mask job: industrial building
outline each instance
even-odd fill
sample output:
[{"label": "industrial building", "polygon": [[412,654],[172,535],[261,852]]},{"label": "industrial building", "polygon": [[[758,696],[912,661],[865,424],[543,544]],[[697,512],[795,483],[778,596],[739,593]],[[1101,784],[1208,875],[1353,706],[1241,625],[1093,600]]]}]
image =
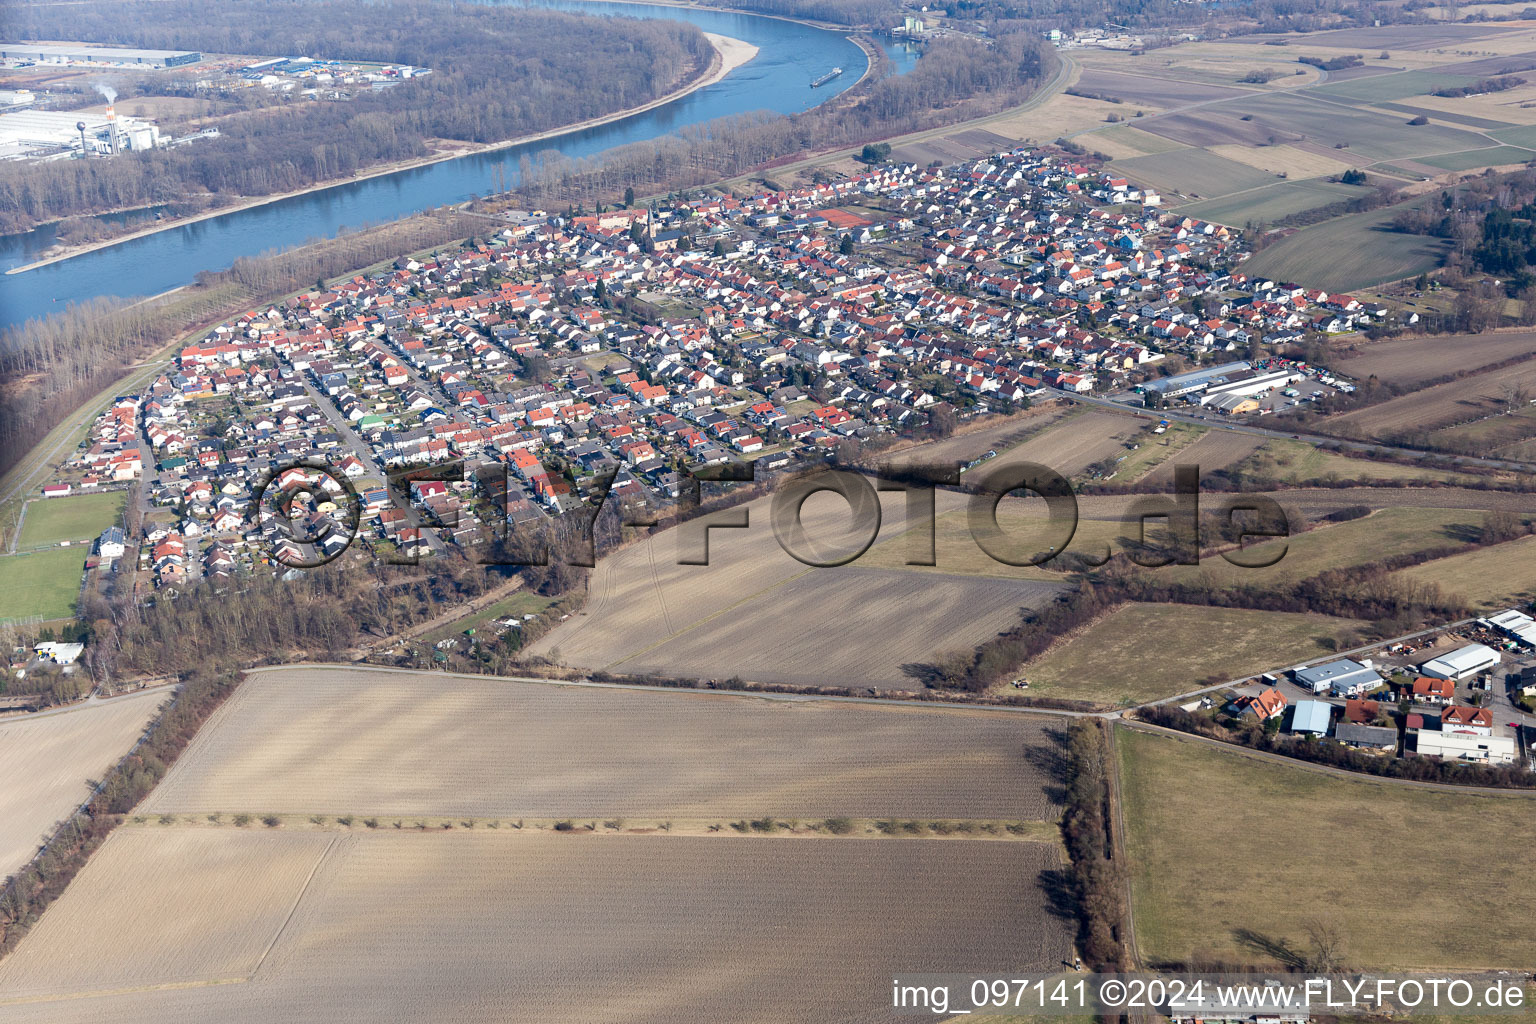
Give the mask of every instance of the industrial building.
[{"label": "industrial building", "polygon": [[1481,735],[1464,732],[1440,732],[1425,729],[1418,732],[1416,742],[1416,751],[1419,756],[1429,756],[1447,760],[1454,760],[1486,765],[1513,764],[1517,756],[1516,739],[1511,735]]},{"label": "industrial building", "polygon": [[1338,697],[1353,697],[1382,685],[1385,681],[1371,666],[1348,659],[1338,659],[1324,664],[1296,670],[1293,674],[1294,680],[1299,687],[1310,690],[1314,694],[1329,692]]},{"label": "industrial building", "polygon": [[1282,388],[1304,378],[1304,374],[1289,370],[1276,370],[1264,372],[1233,373],[1227,376],[1224,382],[1210,384],[1200,399],[1200,404],[1207,405],[1229,398],[1250,398]]},{"label": "industrial building", "polygon": [[1158,392],[1165,398],[1174,398],[1203,391],[1212,386],[1226,383],[1246,371],[1252,371],[1252,365],[1246,361],[1234,362],[1187,372],[1147,382],[1138,387],[1143,392]]},{"label": "industrial building", "polygon": [[86,44],[56,45],[26,42],[0,42],[0,61],[13,66],[32,63],[145,68],[173,68],[197,63],[203,59],[201,52],[108,47],[99,47]]},{"label": "industrial building", "polygon": [[1456,681],[1464,680],[1496,666],[1500,663],[1500,656],[1496,651],[1482,644],[1470,644],[1425,662],[1419,667],[1424,675],[1440,679]]},{"label": "industrial building", "polygon": [[1305,733],[1317,736],[1327,736],[1331,723],[1332,705],[1324,701],[1304,700],[1298,702],[1293,709],[1290,730],[1294,733]]},{"label": "industrial building", "polygon": [[1494,629],[1525,647],[1536,647],[1536,619],[1517,610],[1509,609],[1481,620]]},{"label": "industrial building", "polygon": [[117,117],[111,107],[102,113],[26,110],[0,113],[0,159],[21,159],[78,154],[110,155],[115,152],[151,150],[160,145],[159,128],[150,122]]}]

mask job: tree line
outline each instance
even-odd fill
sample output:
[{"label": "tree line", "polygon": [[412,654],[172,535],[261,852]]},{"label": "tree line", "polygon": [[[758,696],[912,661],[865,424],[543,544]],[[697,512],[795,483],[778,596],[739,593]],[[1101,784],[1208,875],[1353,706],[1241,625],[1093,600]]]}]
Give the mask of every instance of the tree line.
[{"label": "tree line", "polygon": [[[131,0],[125,4],[94,1],[63,8],[37,4],[17,8],[7,31],[22,38],[82,39],[114,45],[405,64],[432,68],[432,72],[384,88],[354,87],[348,100],[312,101],[288,92],[257,115],[218,118],[220,137],[106,159],[37,163],[12,162],[0,166],[0,230],[13,232],[69,216],[137,206],[169,204],[175,214],[220,205],[239,197],[275,194],[349,176],[379,164],[428,156],[433,139],[485,144],[545,131],[649,102],[708,69],[716,53],[693,25],[667,20],[601,18],[526,8],[393,0],[338,0],[322,5],[285,0],[234,0],[210,6],[191,0]],[[191,96],[203,93],[209,70],[158,72],[160,90],[175,82]]]},{"label": "tree line", "polygon": [[1068,728],[1066,742],[1066,806],[1062,822],[1064,840],[1071,863],[1070,873],[1079,924],[1078,947],[1093,969],[1101,971],[1123,970],[1127,965],[1125,934],[1127,926],[1126,889],[1127,881],[1118,859],[1114,856],[1112,806],[1109,781],[1111,751],[1107,736],[1108,724],[1097,720],[1076,720]]}]

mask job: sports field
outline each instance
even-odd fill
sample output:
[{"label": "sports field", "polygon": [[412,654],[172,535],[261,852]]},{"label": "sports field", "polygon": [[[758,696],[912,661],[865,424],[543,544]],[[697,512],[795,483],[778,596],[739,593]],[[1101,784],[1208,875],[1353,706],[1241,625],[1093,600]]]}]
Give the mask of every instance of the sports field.
[{"label": "sports field", "polygon": [[126,498],[124,492],[103,492],[32,501],[27,504],[23,526],[18,543],[19,550],[66,541],[90,541],[108,527],[118,524]]},{"label": "sports field", "polygon": [[1329,616],[1174,605],[1133,603],[1120,606],[1083,631],[1065,640],[1025,666],[1021,674],[1031,683],[1029,694],[1087,700],[1110,705],[1133,705],[1186,692],[1208,685],[1313,659],[1333,651],[1350,648],[1362,624]]},{"label": "sports field", "polygon": [[[1527,861],[1520,855],[1498,855],[1499,850],[1524,851],[1536,843],[1536,800],[1526,797],[1489,797],[1415,789],[1385,781],[1338,777],[1176,738],[1121,729],[1117,736],[1138,945],[1142,956],[1152,962],[1207,958],[1272,966],[1274,959],[1256,948],[1260,939],[1305,949],[1307,922],[1320,917],[1337,923],[1345,938],[1350,965],[1384,969],[1510,968],[1523,971],[1536,961],[1536,931],[1530,928]],[[1370,878],[1398,874],[1402,856],[1411,858],[1415,880],[1401,885],[1371,884]]]},{"label": "sports field", "polygon": [[5,586],[0,588],[0,621],[39,618],[45,621],[69,618],[73,616],[82,578],[83,566],[86,554],[82,547],[51,549],[23,554],[0,557],[0,576],[5,577]]}]

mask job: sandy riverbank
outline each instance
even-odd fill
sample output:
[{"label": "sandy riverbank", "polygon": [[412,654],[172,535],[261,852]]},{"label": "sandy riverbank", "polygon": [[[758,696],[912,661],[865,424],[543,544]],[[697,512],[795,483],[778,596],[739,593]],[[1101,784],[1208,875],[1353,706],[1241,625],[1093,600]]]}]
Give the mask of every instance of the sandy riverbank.
[{"label": "sandy riverbank", "polygon": [[543,141],[606,124],[651,110],[720,81],[733,70],[756,58],[760,48],[741,40],[708,32],[704,34],[715,50],[710,66],[704,74],[690,83],[645,104],[560,128],[480,146],[464,146],[450,150],[442,150],[420,159],[392,163],[348,178],[330,181],[285,193],[256,197],[219,207],[197,215],[158,222],[151,226],[102,241],[62,248],[40,260],[8,270],[6,274],[18,274],[163,231],[331,188],[475,154],[495,151],[529,143]]}]

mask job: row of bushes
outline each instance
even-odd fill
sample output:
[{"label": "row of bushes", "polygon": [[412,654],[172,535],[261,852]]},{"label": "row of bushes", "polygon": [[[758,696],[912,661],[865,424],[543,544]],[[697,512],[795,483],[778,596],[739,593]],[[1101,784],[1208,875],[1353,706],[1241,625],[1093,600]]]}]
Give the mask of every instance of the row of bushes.
[{"label": "row of bushes", "polygon": [[1066,805],[1062,827],[1070,863],[1071,886],[1078,912],[1079,928],[1078,947],[1092,968],[1102,971],[1124,970],[1126,966],[1126,880],[1114,852],[1112,837],[1108,724],[1099,720],[1078,720],[1069,727],[1067,741]]}]

